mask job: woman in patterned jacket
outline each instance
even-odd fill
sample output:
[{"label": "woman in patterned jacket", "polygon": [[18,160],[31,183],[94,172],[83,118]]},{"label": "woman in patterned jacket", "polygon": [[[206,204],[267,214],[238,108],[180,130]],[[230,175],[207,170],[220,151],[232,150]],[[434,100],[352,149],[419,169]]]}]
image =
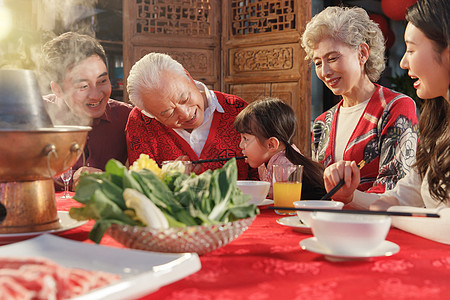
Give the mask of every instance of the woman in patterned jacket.
[{"label": "woman in patterned jacket", "polygon": [[[394,187],[399,179],[404,177],[410,170],[415,158],[418,135],[417,120],[415,104],[411,98],[375,83],[385,68],[384,48],[384,39],[381,31],[376,23],[370,20],[369,16],[362,8],[328,7],[313,18],[307,25],[302,38],[302,45],[307,54],[307,59],[311,59],[315,66],[316,74],[334,94],[342,97],[339,103],[318,117],[313,123],[312,150],[312,158],[322,163],[327,167],[339,161],[365,161],[365,165],[361,172],[361,180],[357,187],[356,195],[362,196],[366,193],[382,193]],[[333,199],[342,200],[338,192]],[[331,185],[326,185],[327,190],[331,189]]]},{"label": "woman in patterned jacket", "polygon": [[[366,194],[365,199],[352,199],[369,205],[371,209],[385,210],[392,206],[392,210],[414,211],[425,213],[439,213],[440,218],[415,218],[393,217],[392,224],[396,227],[420,236],[443,243],[450,244],[450,53],[449,49],[450,35],[450,27],[448,22],[450,15],[450,2],[446,0],[419,0],[410,7],[406,15],[408,23],[405,32],[406,51],[400,63],[401,68],[408,70],[408,74],[414,81],[413,85],[416,90],[417,96],[424,100],[419,125],[420,140],[417,150],[417,161],[408,175],[400,180],[395,188],[382,194]],[[325,181],[336,182],[345,175],[346,182],[350,183],[348,189],[345,185],[338,193],[351,193],[354,188],[353,183],[359,181],[359,171],[354,162],[350,166],[346,166],[339,175],[325,170]]]}]

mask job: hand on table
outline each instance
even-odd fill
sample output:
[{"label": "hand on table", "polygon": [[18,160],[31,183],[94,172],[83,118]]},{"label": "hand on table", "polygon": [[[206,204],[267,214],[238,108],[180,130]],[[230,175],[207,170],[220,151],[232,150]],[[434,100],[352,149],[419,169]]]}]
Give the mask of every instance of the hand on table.
[{"label": "hand on table", "polygon": [[327,192],[337,185],[342,178],[344,178],[345,182],[344,186],[339,189],[332,197],[333,200],[340,201],[346,204],[350,203],[353,199],[353,193],[358,186],[360,182],[360,170],[357,165],[355,161],[344,161],[342,160],[329,166],[324,170],[324,182]]}]

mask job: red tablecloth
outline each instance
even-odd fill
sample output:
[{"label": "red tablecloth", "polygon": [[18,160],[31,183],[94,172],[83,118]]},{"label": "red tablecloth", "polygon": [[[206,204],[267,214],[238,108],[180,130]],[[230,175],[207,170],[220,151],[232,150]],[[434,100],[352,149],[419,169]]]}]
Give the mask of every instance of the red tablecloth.
[{"label": "red tablecloth", "polygon": [[[401,251],[392,256],[375,258],[363,261],[330,262],[322,255],[302,250],[299,245],[300,241],[313,235],[295,232],[292,228],[275,223],[278,217],[271,209],[262,208],[260,214],[247,231],[228,245],[200,257],[202,266],[201,270],[194,274],[142,298],[151,299],[227,300],[246,299],[260,300],[267,299],[442,299],[450,299],[450,246],[427,240],[394,228],[390,230],[387,239],[399,245]],[[89,223],[60,236],[92,243],[86,237],[93,223]],[[59,210],[66,210],[74,204],[73,200],[57,200]],[[124,247],[108,236],[104,236],[101,244],[112,246]]]}]

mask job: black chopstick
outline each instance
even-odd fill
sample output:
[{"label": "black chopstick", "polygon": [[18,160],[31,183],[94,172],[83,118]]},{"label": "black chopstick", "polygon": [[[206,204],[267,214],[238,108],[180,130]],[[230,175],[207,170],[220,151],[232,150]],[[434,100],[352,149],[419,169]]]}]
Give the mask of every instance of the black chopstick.
[{"label": "black chopstick", "polygon": [[304,211],[317,212],[329,212],[333,213],[356,214],[377,215],[400,216],[421,217],[440,218],[440,215],[435,213],[410,212],[383,211],[361,210],[344,210],[328,209],[306,208],[297,208],[287,207],[269,206],[269,209],[280,210]]},{"label": "black chopstick", "polygon": [[204,163],[213,162],[227,161],[233,158],[238,159],[244,159],[247,157],[245,156],[239,156],[237,157],[228,157],[213,159],[209,159],[193,161],[191,162],[194,164]]},{"label": "black chopstick", "polygon": [[[335,187],[332,188],[328,193],[323,196],[320,200],[330,200],[333,195],[343,186],[344,186],[345,182],[344,178],[342,178]],[[366,163],[366,162],[367,161],[363,160],[358,163],[359,170],[360,169],[362,169]]]}]

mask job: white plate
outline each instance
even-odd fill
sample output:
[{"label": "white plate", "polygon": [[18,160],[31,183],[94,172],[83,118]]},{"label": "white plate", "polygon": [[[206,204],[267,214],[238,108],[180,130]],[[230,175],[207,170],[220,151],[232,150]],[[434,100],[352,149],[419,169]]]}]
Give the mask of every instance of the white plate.
[{"label": "white plate", "polygon": [[45,234],[28,240],[0,247],[0,257],[42,257],[47,258],[65,267],[107,272],[121,275],[122,280],[79,297],[73,298],[78,300],[93,299],[135,299],[155,291],[163,286],[181,279],[201,269],[200,261],[196,253],[161,253],[130,249],[126,249],[83,243],[48,234]]},{"label": "white plate", "polygon": [[60,228],[45,231],[33,232],[18,233],[0,234],[0,245],[20,241],[46,233],[62,233],[69,230],[76,228],[87,223],[87,221],[80,221],[70,218],[68,211],[59,211],[57,212],[60,224]]},{"label": "white plate", "polygon": [[274,203],[274,201],[270,199],[266,199],[261,202],[262,203],[257,204],[257,206],[266,206]]},{"label": "white plate", "polygon": [[323,246],[317,241],[316,237],[312,237],[300,241],[300,245],[302,249],[310,251],[316,253],[325,255],[325,259],[332,261],[362,260],[368,259],[374,257],[386,256],[390,256],[396,254],[401,249],[398,245],[392,242],[384,240],[380,246],[375,249],[370,253],[366,255],[335,255],[328,249]]},{"label": "white plate", "polygon": [[308,226],[300,222],[300,221],[297,215],[296,216],[282,217],[284,218],[277,219],[277,223],[285,226],[292,227],[294,231],[300,232],[303,233],[311,234],[311,227]]}]

